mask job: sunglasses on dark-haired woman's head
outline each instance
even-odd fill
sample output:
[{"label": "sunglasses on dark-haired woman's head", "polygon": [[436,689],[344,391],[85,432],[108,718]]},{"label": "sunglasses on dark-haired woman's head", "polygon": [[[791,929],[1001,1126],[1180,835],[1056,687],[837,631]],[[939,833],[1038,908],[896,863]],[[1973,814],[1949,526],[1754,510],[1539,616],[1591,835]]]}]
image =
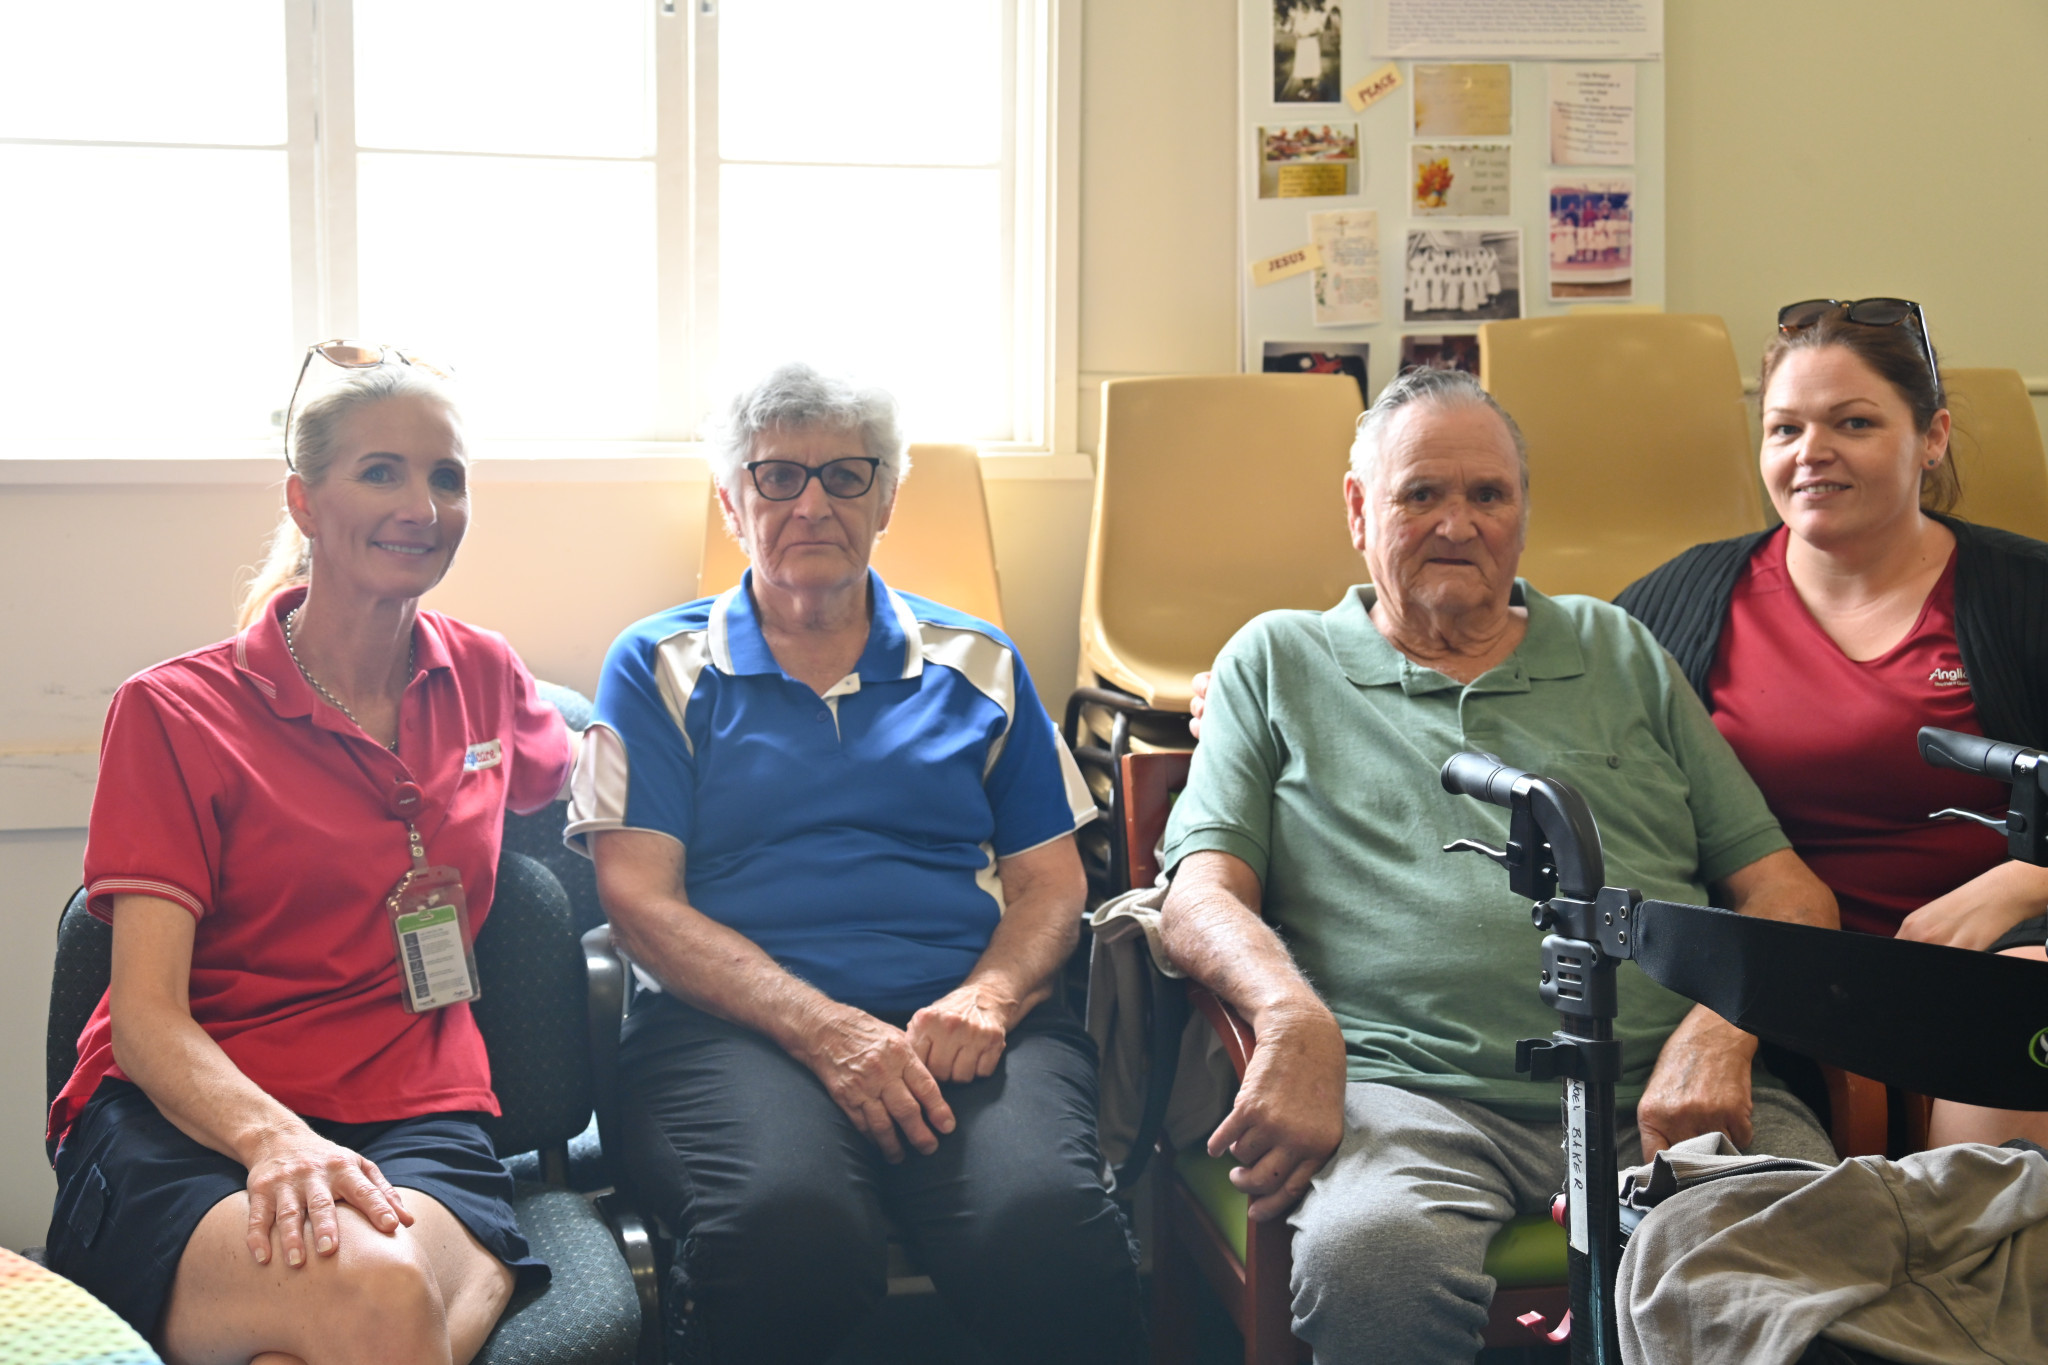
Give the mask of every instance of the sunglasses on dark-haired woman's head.
[{"label": "sunglasses on dark-haired woman's head", "polygon": [[1833,299],[1813,299],[1786,305],[1778,311],[1777,325],[1781,334],[1791,336],[1814,326],[1838,311],[1845,321],[1860,325],[1879,327],[1901,326],[1910,320],[1915,326],[1929,373],[1938,380],[1938,371],[1922,307],[1917,302],[1899,298],[1876,297],[1844,302]]}]

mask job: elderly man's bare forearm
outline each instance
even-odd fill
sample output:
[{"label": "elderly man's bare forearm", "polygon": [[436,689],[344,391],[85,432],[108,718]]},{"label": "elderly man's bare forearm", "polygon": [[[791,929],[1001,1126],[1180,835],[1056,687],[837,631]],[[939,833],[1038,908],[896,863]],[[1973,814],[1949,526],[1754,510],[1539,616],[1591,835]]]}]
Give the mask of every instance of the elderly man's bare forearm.
[{"label": "elderly man's bare forearm", "polygon": [[1249,866],[1230,854],[1204,851],[1189,855],[1177,867],[1161,913],[1161,931],[1169,956],[1178,967],[1238,1010],[1259,1034],[1272,1024],[1287,1024],[1303,1017],[1333,1020],[1275,932],[1259,917],[1263,891]]},{"label": "elderly man's bare forearm", "polygon": [[1314,1175],[1343,1139],[1344,1042],[1334,1017],[1302,976],[1281,941],[1259,917],[1260,887],[1246,863],[1225,853],[1192,854],[1178,866],[1162,914],[1162,934],[1173,962],[1245,1015],[1257,1038],[1255,1050],[1230,1112],[1208,1140],[1211,1156],[1229,1151],[1241,1164],[1230,1172],[1231,1182],[1250,1197],[1248,1212],[1256,1222],[1279,1217],[1301,1199]]}]

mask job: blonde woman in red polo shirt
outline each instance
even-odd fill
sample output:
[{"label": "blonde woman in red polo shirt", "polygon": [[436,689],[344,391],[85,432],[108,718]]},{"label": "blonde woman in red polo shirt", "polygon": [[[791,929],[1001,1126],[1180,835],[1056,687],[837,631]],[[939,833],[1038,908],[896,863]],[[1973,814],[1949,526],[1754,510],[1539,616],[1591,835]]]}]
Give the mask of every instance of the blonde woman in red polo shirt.
[{"label": "blonde woman in red polo shirt", "polygon": [[[1845,928],[2042,959],[2048,871],[2007,859],[2004,840],[1964,821],[1931,822],[1926,813],[1944,806],[2004,813],[2006,792],[1996,783],[1926,766],[1915,751],[1916,731],[1925,724],[2048,748],[2048,544],[1946,515],[1960,492],[1949,454],[1950,414],[1922,309],[1910,300],[1876,298],[1788,304],[1762,366],[1762,480],[1784,524],[1768,532],[1693,548],[1626,589],[1616,601],[1644,622],[1673,654],[1766,797],[1800,857],[1836,892]],[[1930,1142],[2048,1140],[2048,1117],[1942,1103],[1935,1105]]]},{"label": "blonde woman in red polo shirt", "polygon": [[489,910],[505,809],[536,810],[561,789],[571,756],[565,729],[503,638],[417,607],[447,570],[469,520],[468,467],[456,412],[438,379],[404,355],[331,342],[308,354],[360,371],[295,412],[285,517],[236,637],[143,671],[118,690],[108,716],[85,864],[91,911],[114,924],[111,987],[79,1040],[79,1064],[49,1116],[60,1190],[49,1235],[50,1265],[105,1299],[174,1362],[465,1363],[479,1350],[522,1274],[542,1275],[511,1217],[511,1182],[476,1120],[496,1110],[484,1048],[466,1003],[479,989],[464,945]]}]

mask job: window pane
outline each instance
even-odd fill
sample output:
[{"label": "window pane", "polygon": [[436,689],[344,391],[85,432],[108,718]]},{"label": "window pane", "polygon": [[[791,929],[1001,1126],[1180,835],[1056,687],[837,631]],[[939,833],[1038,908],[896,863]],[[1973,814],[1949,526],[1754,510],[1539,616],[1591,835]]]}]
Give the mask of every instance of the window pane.
[{"label": "window pane", "polygon": [[285,406],[292,374],[286,171],[284,152],[0,146],[0,179],[11,203],[35,210],[0,213],[0,296],[0,404],[9,437],[138,436],[134,457],[153,455],[149,441],[270,436],[270,413]]},{"label": "window pane", "polygon": [[558,161],[386,153],[359,157],[359,313],[364,339],[398,345],[457,368],[469,430],[476,436],[519,438],[637,438],[650,436],[657,365],[654,230],[654,171],[651,163]]},{"label": "window pane", "polygon": [[650,39],[655,0],[355,0],[356,137],[360,146],[428,150],[634,157],[651,154],[654,98]]},{"label": "window pane", "polygon": [[162,0],[97,0],[93,3],[14,1],[0,5],[0,137],[82,140],[281,145],[285,140],[283,15],[281,0],[212,0],[200,5],[165,4]]},{"label": "window pane", "polygon": [[1000,156],[1004,94],[1003,0],[724,0],[718,18],[720,155],[729,160],[882,164],[989,164]]},{"label": "window pane", "polygon": [[931,170],[727,165],[721,171],[719,344],[722,388],[786,360],[804,360],[827,370],[856,373],[890,388],[903,405],[907,426],[922,439],[1006,439],[1014,435],[1009,383],[1010,368],[999,174],[991,170]]}]

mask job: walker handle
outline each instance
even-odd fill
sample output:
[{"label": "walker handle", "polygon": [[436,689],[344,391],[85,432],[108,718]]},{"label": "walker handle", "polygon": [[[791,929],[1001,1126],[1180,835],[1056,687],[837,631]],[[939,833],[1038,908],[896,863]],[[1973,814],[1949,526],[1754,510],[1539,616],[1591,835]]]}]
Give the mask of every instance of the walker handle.
[{"label": "walker handle", "polygon": [[2037,752],[2020,745],[1933,727],[1924,727],[1919,730],[1917,740],[1920,756],[1931,765],[2010,784],[2018,775],[2019,760]]},{"label": "walker handle", "polygon": [[1494,755],[1467,751],[1454,754],[1441,769],[1441,782],[1447,792],[1466,796],[1504,808],[1511,807],[1514,784],[1530,774],[1507,765]]}]

